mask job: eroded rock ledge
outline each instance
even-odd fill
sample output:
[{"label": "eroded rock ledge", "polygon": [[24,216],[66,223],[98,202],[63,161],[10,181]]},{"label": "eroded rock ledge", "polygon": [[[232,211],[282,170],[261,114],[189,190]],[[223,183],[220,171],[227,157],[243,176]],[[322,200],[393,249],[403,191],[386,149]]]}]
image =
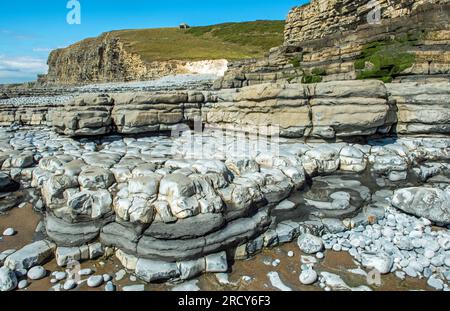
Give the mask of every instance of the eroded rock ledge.
[{"label": "eroded rock ledge", "polygon": [[59,133],[71,136],[94,136],[113,133],[126,134],[134,134],[175,130],[180,125],[192,124],[194,120],[199,119],[208,127],[249,131],[269,125],[278,127],[276,133],[283,137],[313,137],[326,139],[360,137],[368,137],[378,134],[386,134],[393,131],[399,134],[450,134],[450,115],[448,114],[450,98],[450,83],[397,83],[387,84],[374,80],[366,81],[341,81],[313,84],[264,84],[238,89],[214,91],[139,92],[83,95],[64,105],[34,105],[27,107],[0,105],[0,125],[9,125],[16,123],[27,125],[45,125],[54,126]]},{"label": "eroded rock ledge", "polygon": [[[248,137],[236,144],[237,135],[226,140],[219,131],[208,131],[201,134],[188,131],[179,137],[158,136],[139,138],[108,136],[92,141],[67,138],[49,130],[37,128],[17,131],[1,130],[1,171],[2,191],[14,191],[12,179],[20,181],[23,189],[31,192],[30,202],[43,211],[46,240],[34,243],[5,257],[5,265],[12,269],[23,266],[27,268],[42,263],[54,254],[59,265],[64,266],[71,260],[94,259],[103,254],[105,247],[112,249],[124,266],[143,280],[150,282],[172,279],[188,279],[204,272],[223,272],[228,270],[228,263],[232,258],[243,259],[265,248],[292,241],[304,232],[317,235],[338,233],[383,219],[385,210],[391,204],[385,199],[393,197],[392,206],[440,222],[449,220],[448,191],[450,168],[450,140],[441,138],[410,138],[373,140],[367,145],[344,143],[322,144],[306,144],[296,139],[281,139],[279,154],[252,151],[256,138],[260,143],[271,143],[255,137]],[[431,195],[438,204],[434,210],[423,210]],[[199,160],[191,150],[199,141],[203,144]],[[0,205],[10,200],[8,196],[0,196]],[[405,188],[394,193],[391,189]],[[422,202],[420,206],[412,202]]]}]

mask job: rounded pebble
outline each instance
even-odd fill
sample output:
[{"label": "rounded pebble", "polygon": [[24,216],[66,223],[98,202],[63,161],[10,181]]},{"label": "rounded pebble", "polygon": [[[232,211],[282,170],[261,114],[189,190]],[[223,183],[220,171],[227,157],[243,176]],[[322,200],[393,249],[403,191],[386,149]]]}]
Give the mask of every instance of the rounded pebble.
[{"label": "rounded pebble", "polygon": [[35,266],[28,271],[27,275],[29,279],[34,280],[39,280],[45,277],[47,273],[47,271],[41,266]]}]

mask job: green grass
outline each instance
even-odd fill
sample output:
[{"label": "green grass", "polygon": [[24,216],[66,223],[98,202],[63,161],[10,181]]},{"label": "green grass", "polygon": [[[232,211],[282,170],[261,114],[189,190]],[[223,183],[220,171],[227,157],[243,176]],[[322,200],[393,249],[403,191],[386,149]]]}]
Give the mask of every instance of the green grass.
[{"label": "green grass", "polygon": [[305,84],[318,83],[322,82],[323,79],[322,76],[314,75],[304,75],[302,78],[302,83]]},{"label": "green grass", "polygon": [[[415,61],[415,55],[407,51],[417,42],[417,37],[412,35],[408,35],[404,37],[389,41],[378,41],[367,44],[363,48],[361,56],[354,64],[355,68],[358,72],[357,79],[378,79],[384,82],[390,82],[403,71],[413,65]],[[371,63],[371,68],[366,68],[366,63]]]},{"label": "green grass", "polygon": [[111,35],[116,36],[121,40],[128,51],[139,54],[144,62],[171,60],[190,60],[223,59],[234,60],[247,58],[262,57],[270,48],[282,45],[283,39],[284,21],[254,21],[256,22],[228,23],[209,26],[195,27],[185,30],[181,30],[177,28],[167,28],[113,31]]}]

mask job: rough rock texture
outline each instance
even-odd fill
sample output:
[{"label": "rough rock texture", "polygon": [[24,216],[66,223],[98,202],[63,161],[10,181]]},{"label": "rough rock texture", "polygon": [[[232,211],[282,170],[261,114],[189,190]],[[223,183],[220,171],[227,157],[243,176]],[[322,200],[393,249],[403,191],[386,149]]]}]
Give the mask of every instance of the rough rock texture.
[{"label": "rough rock texture", "polygon": [[57,130],[67,135],[73,136],[98,135],[109,133],[112,125],[111,114],[113,100],[107,95],[94,95],[89,94],[74,100],[65,105],[52,110],[49,117],[52,121],[52,125],[56,127]]},{"label": "rough rock texture", "polygon": [[419,188],[410,188],[397,190],[394,195],[392,202],[393,206],[403,211],[419,217],[423,217],[438,223],[441,223],[446,225],[450,224],[450,194],[449,190],[446,191],[438,189],[428,188]]},{"label": "rough rock texture", "polygon": [[48,74],[39,76],[38,85],[44,86],[59,85],[74,85],[90,83],[107,82],[138,81],[153,79],[169,75],[193,73],[202,73],[203,67],[212,71],[223,71],[227,64],[227,60],[207,60],[195,62],[190,62],[178,60],[158,61],[147,62],[143,61],[139,55],[129,51],[124,43],[113,33],[105,33],[98,37],[86,39],[66,48],[53,50],[48,59]]},{"label": "rough rock texture", "polygon": [[388,132],[395,119],[387,102],[386,87],[379,81],[349,81],[344,83],[338,82],[321,83],[312,85],[292,84],[264,84],[243,88],[238,92],[223,91],[218,94],[219,99],[217,103],[206,106],[202,111],[205,115],[206,123],[212,126],[228,126],[232,128],[238,124],[240,128],[273,125],[280,125],[279,135],[293,137],[312,136],[324,138],[333,138],[340,136],[372,135],[378,131],[383,132]]},{"label": "rough rock texture", "polygon": [[[416,75],[422,78],[450,74],[450,31],[448,21],[450,17],[450,4],[448,0],[428,0],[414,1],[396,0],[392,1],[346,0],[342,1],[332,0],[315,0],[308,4],[295,8],[289,13],[285,28],[285,44],[281,47],[272,49],[267,58],[248,62],[241,62],[229,65],[230,69],[223,78],[216,82],[216,87],[240,87],[260,83],[282,81],[297,81],[304,76],[314,75],[318,71],[322,81],[355,79],[361,70],[355,66],[355,62],[362,57],[368,45],[383,42],[400,42],[403,51],[415,57],[410,67],[402,69],[400,76]],[[379,8],[380,15],[379,21],[375,19]]]},{"label": "rough rock texture", "polygon": [[392,83],[386,85],[388,89],[390,101],[397,107],[398,111],[397,115],[398,121],[397,128],[397,132],[401,134],[417,134],[440,133],[450,133],[450,83],[436,83],[432,84],[410,83]]},{"label": "rough rock texture", "polygon": [[234,130],[255,131],[267,131],[266,135],[275,134],[284,137],[317,137],[327,139],[388,134],[395,125],[397,134],[446,134],[450,132],[448,106],[450,95],[449,83],[444,82],[432,83],[383,83],[375,80],[339,81],[311,84],[266,83],[238,89],[230,89],[212,92],[202,91],[111,93],[103,95],[96,94],[82,95],[64,105],[23,107],[0,106],[0,120],[3,125],[18,123],[26,125],[34,125],[45,124],[54,126],[59,133],[71,136],[96,136],[110,133],[133,134],[168,131],[181,131],[197,119],[207,126]]}]

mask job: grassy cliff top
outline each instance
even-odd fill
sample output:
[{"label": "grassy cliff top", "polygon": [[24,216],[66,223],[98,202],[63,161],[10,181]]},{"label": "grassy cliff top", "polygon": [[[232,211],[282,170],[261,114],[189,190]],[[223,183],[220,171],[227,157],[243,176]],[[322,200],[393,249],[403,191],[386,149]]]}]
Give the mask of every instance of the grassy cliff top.
[{"label": "grassy cliff top", "polygon": [[175,28],[167,28],[113,31],[111,34],[118,37],[129,51],[140,55],[143,61],[149,62],[153,61],[176,60],[190,60],[223,59],[233,60],[263,56],[272,47],[282,45],[283,39],[284,21],[255,21],[253,22],[230,23],[219,24],[210,26],[194,27],[186,30]]}]

